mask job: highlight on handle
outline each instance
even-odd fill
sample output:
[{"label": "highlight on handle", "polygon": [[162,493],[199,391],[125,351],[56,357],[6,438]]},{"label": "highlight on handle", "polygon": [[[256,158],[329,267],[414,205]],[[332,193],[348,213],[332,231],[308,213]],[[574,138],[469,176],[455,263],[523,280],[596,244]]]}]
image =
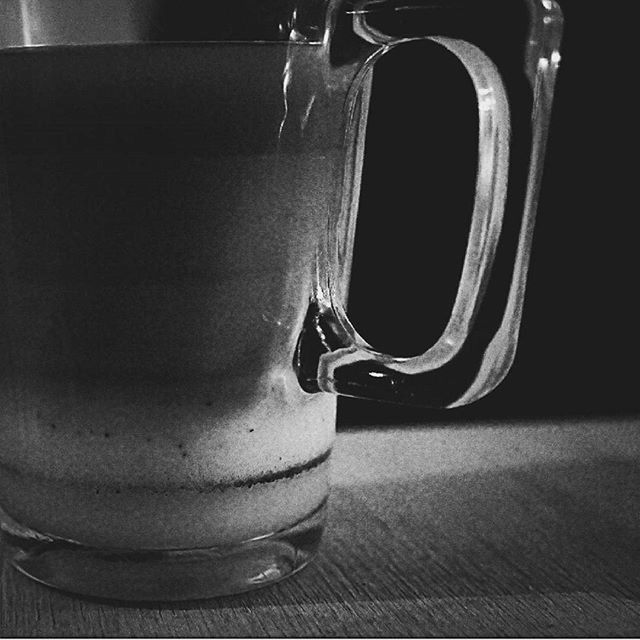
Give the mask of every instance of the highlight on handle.
[{"label": "highlight on handle", "polygon": [[[468,404],[487,394],[503,380],[513,362],[518,338],[537,205],[556,74],[560,59],[559,51],[563,19],[558,5],[550,0],[526,0],[529,24],[521,70],[531,90],[528,137],[521,131],[511,143],[528,152],[528,166],[509,167],[509,108],[507,101],[510,78],[503,82],[500,62],[489,58],[472,40],[473,21],[468,21],[461,33],[455,32],[461,6],[480,12],[484,6],[500,4],[493,0],[469,2],[401,2],[390,0],[365,0],[351,6],[354,33],[378,48],[364,61],[362,75],[369,73],[376,60],[391,48],[413,40],[428,39],[443,46],[460,59],[473,81],[478,99],[479,127],[479,160],[474,211],[462,276],[451,318],[440,339],[420,356],[401,358],[382,353],[367,343],[350,323],[333,275],[337,257],[336,224],[328,239],[326,264],[320,264],[316,292],[296,354],[295,364],[303,389],[434,407],[453,407]],[[397,19],[392,34],[381,28],[389,14],[396,18],[417,9],[439,14],[433,22],[443,33],[398,35],[398,26],[406,23]],[[499,239],[505,202],[511,210],[517,209],[521,220],[514,238]],[[506,178],[522,172],[526,187],[515,202]],[[506,287],[490,276],[494,263],[502,270],[508,268],[510,276]],[[498,312],[483,301],[487,298],[500,301]],[[451,20],[447,21],[447,8],[455,5]]]}]

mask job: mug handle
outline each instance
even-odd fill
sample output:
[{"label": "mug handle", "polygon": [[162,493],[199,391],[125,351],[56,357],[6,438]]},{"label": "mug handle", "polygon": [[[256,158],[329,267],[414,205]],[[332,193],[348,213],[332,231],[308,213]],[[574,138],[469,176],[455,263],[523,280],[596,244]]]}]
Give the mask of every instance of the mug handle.
[{"label": "mug handle", "polygon": [[[559,50],[563,17],[557,4],[550,0],[527,0],[529,30],[522,70],[532,92],[528,107],[531,125],[529,139],[511,139],[509,102],[499,67],[477,46],[468,41],[469,28],[462,29],[465,39],[458,37],[461,2],[442,3],[389,0],[361,0],[351,10],[353,33],[374,47],[353,85],[349,119],[352,123],[361,103],[356,94],[377,60],[394,46],[416,40],[430,40],[446,48],[460,60],[471,78],[477,95],[479,120],[479,154],[474,207],[462,273],[450,319],[438,341],[423,354],[412,357],[397,357],[382,353],[367,343],[350,322],[342,303],[346,293],[340,290],[340,225],[334,220],[325,249],[326,259],[320,260],[314,297],[297,348],[294,362],[302,388],[309,392],[323,391],[355,397],[434,407],[454,407],[468,404],[487,394],[503,380],[514,359],[522,313],[524,293],[556,73],[560,59]],[[402,15],[415,9],[432,13],[441,35],[394,36],[371,23],[402,24]],[[523,209],[520,225],[511,242],[500,238],[509,184],[519,181],[514,172],[526,172],[518,209]],[[528,167],[509,166],[510,147],[527,144],[529,159]],[[510,275],[505,282],[491,273],[495,263],[506,261]],[[490,3],[466,0],[471,12]],[[454,7],[451,21],[446,20],[447,6]],[[499,299],[499,314],[494,310]]]}]

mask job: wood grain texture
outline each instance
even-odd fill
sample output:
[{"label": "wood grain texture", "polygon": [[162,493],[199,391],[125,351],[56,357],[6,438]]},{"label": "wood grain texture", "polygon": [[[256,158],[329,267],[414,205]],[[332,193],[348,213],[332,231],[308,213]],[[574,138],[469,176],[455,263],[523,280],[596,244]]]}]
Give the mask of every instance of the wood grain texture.
[{"label": "wood grain texture", "polygon": [[639,636],[640,630],[640,418],[534,423],[365,429],[340,432],[333,462],[334,489],[330,506],[330,521],[319,558],[300,574],[273,587],[245,595],[172,606],[115,606],[110,603],[76,598],[33,583],[3,563],[1,579],[0,635],[17,637],[443,637]]}]

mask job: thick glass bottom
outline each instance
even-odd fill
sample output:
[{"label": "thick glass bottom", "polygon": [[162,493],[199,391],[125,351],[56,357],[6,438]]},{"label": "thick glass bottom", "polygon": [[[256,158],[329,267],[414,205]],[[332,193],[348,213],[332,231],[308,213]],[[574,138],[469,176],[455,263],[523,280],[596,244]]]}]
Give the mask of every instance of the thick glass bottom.
[{"label": "thick glass bottom", "polygon": [[277,582],[307,565],[315,554],[320,542],[326,514],[326,502],[292,527],[232,545],[193,549],[155,550],[100,549],[45,535],[20,525],[0,509],[0,520],[3,542],[9,547],[11,561],[15,568],[40,583],[76,594],[122,601],[173,601],[202,599],[248,591]]}]

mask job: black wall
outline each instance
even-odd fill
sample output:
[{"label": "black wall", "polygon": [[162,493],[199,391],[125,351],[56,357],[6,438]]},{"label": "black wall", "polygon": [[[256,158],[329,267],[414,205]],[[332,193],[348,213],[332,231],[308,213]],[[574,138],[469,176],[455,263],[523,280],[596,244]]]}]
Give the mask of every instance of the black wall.
[{"label": "black wall", "polygon": [[[522,417],[635,413],[640,409],[639,379],[635,367],[640,358],[639,262],[638,203],[638,85],[640,55],[634,25],[633,3],[620,0],[601,3],[579,0],[559,0],[566,18],[562,55],[518,353],[509,376],[492,394],[468,407],[443,412],[344,399],[340,405],[340,425],[463,418]],[[425,350],[440,333],[448,317],[458,277],[472,199],[475,164],[475,95],[465,74],[447,53],[433,46],[404,45],[377,64],[350,302],[350,317],[364,336],[375,346],[399,355],[412,355]]]}]

